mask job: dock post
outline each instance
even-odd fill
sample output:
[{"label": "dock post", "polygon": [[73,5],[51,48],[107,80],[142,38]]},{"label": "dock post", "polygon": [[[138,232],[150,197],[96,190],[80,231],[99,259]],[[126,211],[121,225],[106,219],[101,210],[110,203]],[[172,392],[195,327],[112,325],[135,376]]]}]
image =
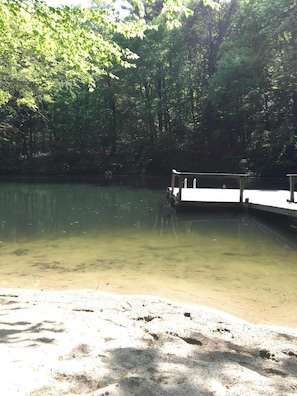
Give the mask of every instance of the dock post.
[{"label": "dock post", "polygon": [[172,173],[171,188],[171,192],[172,196],[174,194],[175,180],[175,169],[173,169]]},{"label": "dock post", "polygon": [[238,200],[242,203],[243,202],[243,198],[244,184],[244,178],[245,178],[244,176],[240,176],[239,181],[240,179],[240,200]]},{"label": "dock post", "polygon": [[290,176],[290,201],[293,202],[294,202],[294,177],[292,176]]},{"label": "dock post", "polygon": [[182,196],[182,186],[183,182],[182,177],[180,174],[178,177],[179,183],[178,181],[179,190],[177,198],[178,202],[181,202]]},{"label": "dock post", "polygon": [[288,178],[289,176],[290,186],[290,199],[289,201],[294,203],[295,202],[294,199],[294,189],[295,181],[295,177],[297,177],[297,174],[287,174]]}]

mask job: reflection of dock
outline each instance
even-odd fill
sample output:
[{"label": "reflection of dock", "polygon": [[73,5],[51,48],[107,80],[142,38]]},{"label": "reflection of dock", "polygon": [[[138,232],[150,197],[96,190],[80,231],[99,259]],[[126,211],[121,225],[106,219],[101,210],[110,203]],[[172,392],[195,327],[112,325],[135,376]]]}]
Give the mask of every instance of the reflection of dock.
[{"label": "reflection of dock", "polygon": [[[297,175],[293,174],[287,175],[290,179],[290,190],[257,190],[243,189],[247,175],[243,174],[217,173],[199,173],[179,172],[172,170],[172,182],[171,186],[167,188],[167,197],[172,206],[177,209],[206,207],[219,208],[239,208],[252,209],[264,212],[268,212],[297,218],[297,202],[294,201],[294,182]],[[220,188],[210,188],[198,187],[199,180],[205,178],[218,181],[222,184]],[[232,179],[233,184],[230,189],[227,184]],[[234,187],[234,181],[237,181],[237,186]]]},{"label": "reflection of dock", "polygon": [[[272,219],[252,216],[245,212],[240,212],[232,210],[217,211],[200,211],[193,213],[180,213],[175,216],[174,233],[178,235],[179,230],[183,229],[190,233],[195,231],[204,235],[227,235],[231,235],[235,239],[240,239],[244,240],[253,236],[254,240],[261,241],[261,236],[265,235],[272,240],[292,249],[297,251],[297,242],[296,235],[292,229],[290,223],[278,218]],[[242,254],[236,251],[235,254]]]}]

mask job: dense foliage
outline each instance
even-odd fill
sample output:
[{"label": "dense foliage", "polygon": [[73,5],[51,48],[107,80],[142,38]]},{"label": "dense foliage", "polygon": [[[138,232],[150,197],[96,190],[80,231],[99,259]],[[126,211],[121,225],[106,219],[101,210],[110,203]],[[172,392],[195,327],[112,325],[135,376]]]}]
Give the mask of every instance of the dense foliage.
[{"label": "dense foliage", "polygon": [[260,175],[278,176],[297,169],[297,58],[297,13],[296,0],[233,0],[221,2],[219,9],[205,5],[206,1],[193,1],[185,7],[183,3],[175,0],[147,2],[136,1],[129,3],[130,13],[124,18],[111,4],[95,2],[93,8],[67,7],[53,8],[38,0],[0,0],[0,172],[5,173],[36,172],[41,173],[99,173],[107,171],[118,172],[164,173],[173,168],[195,171],[249,171]]}]

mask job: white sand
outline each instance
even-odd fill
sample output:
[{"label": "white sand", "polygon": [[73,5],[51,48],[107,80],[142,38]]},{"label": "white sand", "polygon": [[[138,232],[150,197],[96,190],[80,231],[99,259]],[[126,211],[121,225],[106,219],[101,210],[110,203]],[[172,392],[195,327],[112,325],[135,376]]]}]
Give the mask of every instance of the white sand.
[{"label": "white sand", "polygon": [[203,307],[185,305],[150,297],[113,295],[90,291],[43,291],[1,288],[0,293],[0,394],[9,396],[66,395],[154,396],[165,395],[188,396],[211,395],[221,396],[286,395],[297,395],[297,329],[254,325],[226,314]]}]

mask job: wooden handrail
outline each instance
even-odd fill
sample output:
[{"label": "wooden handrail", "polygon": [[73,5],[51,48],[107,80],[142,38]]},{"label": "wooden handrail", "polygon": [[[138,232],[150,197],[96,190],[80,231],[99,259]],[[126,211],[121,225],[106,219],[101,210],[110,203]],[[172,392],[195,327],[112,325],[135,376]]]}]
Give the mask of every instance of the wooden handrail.
[{"label": "wooden handrail", "polygon": [[228,178],[239,179],[240,185],[240,193],[239,202],[243,202],[244,181],[248,174],[244,174],[222,173],[216,173],[210,172],[212,173],[202,172],[204,173],[198,172],[180,172],[173,169],[172,172],[171,190],[172,194],[173,194],[175,186],[175,178],[177,177],[179,181],[178,186],[179,190],[177,199],[179,202],[181,201],[182,187],[183,182],[185,178],[190,177],[194,177],[201,178],[199,177]]},{"label": "wooden handrail", "polygon": [[178,176],[195,176],[204,177],[202,176],[211,177],[224,177],[228,178],[247,177],[248,175],[249,174],[244,174],[226,173],[219,173],[209,172],[211,173],[205,172],[181,172],[177,171],[174,169],[172,169],[172,173],[173,173]]}]

